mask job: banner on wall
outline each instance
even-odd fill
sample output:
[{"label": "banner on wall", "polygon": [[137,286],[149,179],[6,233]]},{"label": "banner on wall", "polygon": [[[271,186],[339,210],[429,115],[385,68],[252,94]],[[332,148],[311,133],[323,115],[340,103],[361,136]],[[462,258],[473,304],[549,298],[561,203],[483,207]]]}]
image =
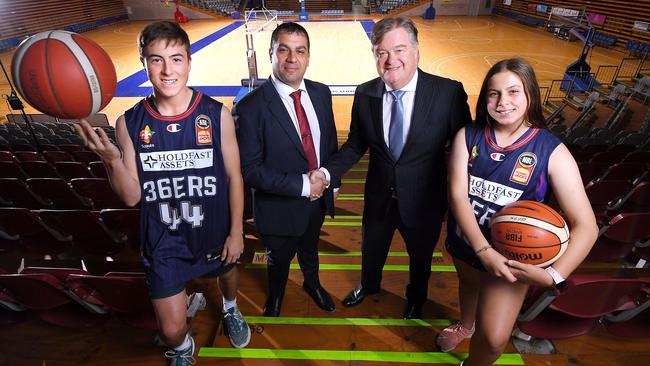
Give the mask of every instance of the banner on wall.
[{"label": "banner on wall", "polygon": [[606,17],[606,16],[602,14],[592,13],[588,13],[587,17],[592,24],[596,24],[601,25],[605,23]]},{"label": "banner on wall", "polygon": [[634,30],[646,31],[650,31],[650,23],[646,22],[639,21],[635,21],[633,27]]},{"label": "banner on wall", "polygon": [[542,13],[546,13],[548,9],[548,6],[543,4],[537,4],[536,7],[536,12]]},{"label": "banner on wall", "polygon": [[553,15],[557,15],[565,17],[577,17],[580,15],[580,11],[573,9],[564,8],[558,7],[553,7],[551,12]]}]

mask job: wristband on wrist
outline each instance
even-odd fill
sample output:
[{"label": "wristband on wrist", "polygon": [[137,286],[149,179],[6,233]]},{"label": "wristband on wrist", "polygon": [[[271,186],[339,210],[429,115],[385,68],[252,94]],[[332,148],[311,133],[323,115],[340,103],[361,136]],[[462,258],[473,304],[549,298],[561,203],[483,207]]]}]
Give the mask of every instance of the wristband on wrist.
[{"label": "wristband on wrist", "polygon": [[553,280],[554,284],[555,289],[560,289],[566,285],[566,281],[559,272],[558,272],[551,266],[550,266],[545,269],[548,274],[550,275]]},{"label": "wristband on wrist", "polygon": [[493,247],[489,244],[487,245],[486,245],[482,247],[475,251],[475,254],[478,255],[483,252]]}]

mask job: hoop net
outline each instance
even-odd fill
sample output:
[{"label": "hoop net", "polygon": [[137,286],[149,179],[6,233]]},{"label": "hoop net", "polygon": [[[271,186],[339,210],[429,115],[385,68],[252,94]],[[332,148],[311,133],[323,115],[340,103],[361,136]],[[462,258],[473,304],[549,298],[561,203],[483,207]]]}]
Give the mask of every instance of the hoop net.
[{"label": "hoop net", "polygon": [[244,14],[245,24],[245,30],[246,34],[253,34],[258,33],[264,31],[268,27],[274,24],[276,25],[280,23],[278,20],[278,10],[269,10],[265,8],[259,10],[246,10]]}]

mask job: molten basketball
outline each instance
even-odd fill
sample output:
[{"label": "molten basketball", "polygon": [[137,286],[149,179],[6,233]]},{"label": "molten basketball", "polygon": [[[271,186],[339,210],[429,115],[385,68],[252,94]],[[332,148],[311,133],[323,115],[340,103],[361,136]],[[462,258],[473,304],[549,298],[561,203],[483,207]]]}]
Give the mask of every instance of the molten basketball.
[{"label": "molten basketball", "polygon": [[27,102],[42,113],[55,117],[68,119],[83,118],[98,112],[109,103],[113,96],[116,86],[116,73],[111,59],[101,47],[87,38],[73,32],[54,30],[39,33],[23,41],[16,50],[12,62],[12,77],[18,91]]},{"label": "molten basketball", "polygon": [[492,244],[495,249],[507,258],[541,267],[549,266],[563,254],[568,244],[569,234],[568,226],[562,217],[552,208],[544,204],[534,201],[518,201],[504,207],[492,217],[490,221]]}]

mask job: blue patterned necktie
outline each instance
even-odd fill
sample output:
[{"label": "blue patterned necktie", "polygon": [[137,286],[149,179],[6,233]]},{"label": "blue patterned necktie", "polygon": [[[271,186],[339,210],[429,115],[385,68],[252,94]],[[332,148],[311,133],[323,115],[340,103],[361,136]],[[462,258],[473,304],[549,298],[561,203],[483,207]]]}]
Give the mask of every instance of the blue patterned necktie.
[{"label": "blue patterned necktie", "polygon": [[394,98],[391,111],[391,117],[389,129],[389,148],[395,160],[398,160],[402,152],[404,146],[403,131],[403,120],[404,110],[402,100],[405,91],[397,90],[390,91],[390,92]]}]

